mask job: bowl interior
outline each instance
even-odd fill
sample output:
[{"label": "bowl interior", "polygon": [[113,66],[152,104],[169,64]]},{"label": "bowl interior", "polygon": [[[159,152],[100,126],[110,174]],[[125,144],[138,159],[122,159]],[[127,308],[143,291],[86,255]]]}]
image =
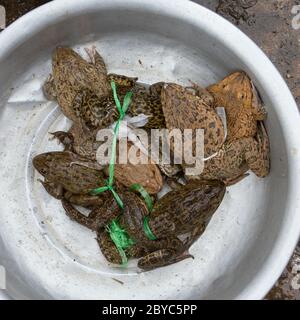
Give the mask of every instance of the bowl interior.
[{"label": "bowl interior", "polygon": [[[18,41],[2,54],[0,61],[0,101],[1,109],[0,126],[1,154],[0,188],[2,192],[0,222],[0,260],[7,270],[7,293],[14,298],[30,298],[115,299],[146,298],[229,299],[238,297],[253,280],[272,251],[285,216],[290,185],[287,143],[279,114],[267,89],[251,68],[251,64],[233,51],[231,44],[224,42],[206,27],[201,28],[182,16],[149,6],[103,5],[95,3],[93,10],[91,5],[59,15],[54,8],[48,12],[54,16],[38,24],[35,31],[22,36],[21,24],[26,22],[26,17],[19,25],[20,36]],[[168,81],[186,85],[193,81],[206,86],[219,80],[234,70],[242,69],[249,73],[259,90],[268,111],[267,128],[270,136],[272,155],[272,171],[267,179],[259,179],[252,174],[238,185],[228,188],[224,201],[201,238],[193,246],[191,251],[195,258],[167,267],[144,273],[139,272],[133,261],[126,269],[114,268],[108,265],[97,246],[94,233],[71,221],[65,216],[59,201],[52,199],[37,181],[38,176],[32,167],[31,161],[33,156],[41,152],[60,149],[56,142],[50,141],[48,132],[66,129],[70,124],[61,113],[55,102],[46,101],[40,88],[51,70],[51,52],[58,45],[72,46],[85,56],[83,48],[95,45],[103,56],[109,71],[139,77],[139,81],[150,84],[159,81]],[[208,25],[212,14],[204,10],[199,10]]]}]

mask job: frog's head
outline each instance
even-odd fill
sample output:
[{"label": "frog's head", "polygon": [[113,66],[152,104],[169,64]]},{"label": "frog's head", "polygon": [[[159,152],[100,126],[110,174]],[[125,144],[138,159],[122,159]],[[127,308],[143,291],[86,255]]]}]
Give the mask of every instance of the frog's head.
[{"label": "frog's head", "polygon": [[42,175],[45,176],[49,173],[50,165],[50,160],[49,155],[48,153],[44,153],[36,156],[33,159],[33,165],[36,170]]}]

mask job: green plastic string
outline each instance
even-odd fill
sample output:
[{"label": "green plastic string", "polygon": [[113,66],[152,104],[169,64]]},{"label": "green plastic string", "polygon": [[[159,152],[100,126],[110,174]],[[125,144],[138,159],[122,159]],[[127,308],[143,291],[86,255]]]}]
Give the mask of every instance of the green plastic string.
[{"label": "green plastic string", "polygon": [[[138,184],[133,184],[130,188],[130,190],[134,191],[138,191],[144,199],[149,213],[151,213],[153,209],[153,203],[152,199],[146,190],[141,185],[137,183]],[[156,237],[151,230],[149,224],[149,220],[150,216],[149,215],[145,217],[143,221],[143,227],[146,235],[150,240],[154,240],[158,239]]]},{"label": "green plastic string", "polygon": [[143,225],[146,236],[151,240],[153,240],[153,241],[157,239],[156,237],[152,232],[149,225],[149,217],[150,219],[149,215],[147,216],[145,216],[143,221]]},{"label": "green plastic string", "polygon": [[110,237],[114,243],[121,257],[122,261],[122,265],[126,265],[128,261],[126,254],[124,250],[125,250],[135,244],[135,243],[130,237],[126,231],[119,225],[118,218],[113,220],[109,226],[107,226],[107,231],[109,232],[110,236]]},{"label": "green plastic string", "polygon": [[148,193],[140,184],[136,183],[136,184],[131,185],[130,190],[134,191],[138,191],[144,199],[149,213],[152,211],[153,207],[153,203],[152,199]]},{"label": "green plastic string", "polygon": [[130,104],[132,96],[132,92],[127,92],[124,98],[123,105],[122,107],[118,97],[117,92],[115,81],[111,81],[111,87],[113,92],[113,96],[120,116],[115,126],[114,131],[114,135],[112,145],[112,153],[109,165],[109,177],[107,181],[107,185],[99,188],[97,188],[91,191],[91,194],[96,195],[103,192],[107,191],[111,191],[117,203],[122,210],[124,205],[121,199],[115,190],[113,186],[114,182],[114,172],[116,156],[116,152],[117,138],[121,122],[124,118]]}]

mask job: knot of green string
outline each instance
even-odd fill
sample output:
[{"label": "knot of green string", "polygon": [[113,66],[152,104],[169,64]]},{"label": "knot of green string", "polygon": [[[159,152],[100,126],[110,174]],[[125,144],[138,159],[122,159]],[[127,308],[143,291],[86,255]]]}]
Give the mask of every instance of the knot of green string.
[{"label": "knot of green string", "polygon": [[117,109],[120,115],[114,129],[114,134],[113,138],[111,154],[111,158],[109,164],[109,177],[106,186],[101,187],[93,190],[90,192],[94,195],[96,195],[103,192],[108,191],[112,192],[113,195],[120,208],[123,209],[124,205],[120,197],[117,193],[114,188],[114,170],[115,166],[116,154],[117,139],[121,123],[124,118],[130,104],[132,96],[132,92],[127,92],[124,98],[122,107],[118,97],[117,92],[115,81],[111,81],[111,86],[113,94]]},{"label": "knot of green string", "polygon": [[[109,164],[109,177],[106,183],[106,185],[92,190],[90,194],[97,195],[106,191],[110,191],[113,195],[119,207],[123,210],[124,206],[123,202],[114,188],[114,175],[116,156],[117,139],[121,122],[124,118],[130,104],[132,96],[132,92],[127,92],[124,98],[122,106],[118,97],[115,81],[111,81],[111,86],[115,103],[118,111],[120,115],[114,129],[114,133],[112,145],[111,158]],[[122,265],[126,265],[128,261],[125,250],[135,244],[135,242],[129,235],[125,229],[120,226],[119,220],[120,216],[111,222],[106,228],[122,259]],[[152,199],[145,189],[139,184],[133,184],[130,189],[133,191],[138,191],[144,199],[149,213],[152,211],[153,207]],[[148,224],[149,216],[146,216],[143,221],[143,225],[145,233],[150,240],[156,240],[155,236],[152,232]]]}]

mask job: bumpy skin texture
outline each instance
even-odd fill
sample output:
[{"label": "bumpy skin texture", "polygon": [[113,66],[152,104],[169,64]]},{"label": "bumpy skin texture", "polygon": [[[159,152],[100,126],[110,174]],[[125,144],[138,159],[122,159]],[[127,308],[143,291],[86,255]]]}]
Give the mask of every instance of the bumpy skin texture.
[{"label": "bumpy skin texture", "polygon": [[[132,91],[133,93],[132,99],[127,114],[131,116],[136,116],[142,114],[142,113],[150,117],[144,129],[153,129],[165,128],[165,120],[163,115],[161,102],[159,88],[160,84],[154,84],[152,89],[146,90],[142,85],[134,84],[124,77],[124,81],[115,81],[120,84],[117,88],[118,96],[121,104],[127,91]],[[104,128],[108,126],[119,118],[119,114],[117,110],[112,94],[100,98],[90,90],[85,90],[77,95],[75,101],[74,106],[77,117],[82,118],[87,125],[91,127]]]},{"label": "bumpy skin texture", "polygon": [[206,88],[213,96],[215,100],[215,106],[224,107],[226,111],[228,132],[227,137],[227,141],[233,141],[241,138],[252,137],[256,134],[257,128],[257,121],[265,119],[267,114],[261,103],[256,90],[252,82],[245,72],[235,72],[218,83]]},{"label": "bumpy skin texture", "polygon": [[74,113],[73,104],[77,94],[86,89],[90,90],[99,97],[106,96],[110,93],[110,88],[107,76],[107,72],[104,61],[97,51],[94,48],[89,52],[92,62],[90,63],[85,60],[71,48],[61,47],[57,47],[53,53],[52,60],[52,67],[53,71],[52,75],[46,83],[43,89],[46,97],[55,99],[56,98],[64,114],[70,119],[77,122],[77,118]]},{"label": "bumpy skin texture", "polygon": [[259,122],[258,130],[255,137],[248,137],[225,143],[221,150],[217,153],[219,154],[205,162],[203,173],[199,176],[191,176],[186,178],[190,180],[197,179],[218,179],[224,181],[227,185],[231,185],[239,181],[246,176],[245,174],[249,169],[255,173],[259,177],[265,177],[269,174],[270,168],[270,147],[267,133],[262,122]]},{"label": "bumpy skin texture", "polygon": [[[121,263],[121,259],[115,245],[110,238],[105,227],[109,222],[120,215],[119,221],[120,225],[126,230],[130,237],[136,242],[132,247],[126,250],[127,256],[139,258],[138,265],[141,269],[148,270],[164,266],[180,261],[186,258],[191,257],[188,252],[189,247],[199,238],[204,231],[212,216],[219,206],[225,194],[225,185],[220,181],[194,181],[180,187],[176,190],[170,192],[160,199],[155,205],[153,210],[149,216],[149,227],[157,239],[151,241],[146,237],[143,225],[143,220],[148,214],[144,201],[134,194],[126,191],[121,194],[124,205],[124,210],[121,215],[120,209],[113,198],[109,198],[103,206],[95,208],[91,213],[89,217],[85,217],[73,207],[65,200],[63,200],[63,205],[69,217],[74,220],[97,232],[97,240],[104,255],[109,262],[119,264]],[[177,237],[181,235],[187,235],[186,240],[181,240]]]},{"label": "bumpy skin texture", "polygon": [[[224,143],[225,135],[223,124],[220,118],[215,111],[215,110],[205,103],[201,98],[196,95],[191,93],[188,89],[176,84],[165,84],[162,90],[161,97],[164,115],[166,120],[167,129],[178,129],[182,130],[187,129],[204,129],[204,151],[205,157],[211,156],[219,150]],[[193,148],[195,148],[195,144],[193,142]]]},{"label": "bumpy skin texture", "polygon": [[[101,97],[89,89],[85,89],[78,93],[75,98],[73,103],[73,107],[75,114],[78,118],[82,120],[85,125],[90,128],[95,128],[99,129],[108,127],[110,125],[118,119],[120,115],[116,107],[114,99],[112,93]],[[112,80],[116,83],[118,94],[121,104],[125,96],[128,91],[134,91],[134,89],[140,86],[136,84],[137,78],[133,78],[122,75],[113,74],[109,74],[107,77],[110,84]]]},{"label": "bumpy skin texture", "polygon": [[65,197],[76,204],[87,205],[99,204],[103,202],[99,197],[91,196],[89,195],[90,191],[105,184],[103,173],[99,170],[102,168],[96,163],[82,158],[71,152],[66,151],[64,152],[50,152],[38,155],[33,160],[33,164],[36,170],[44,177],[44,181],[42,183],[47,191],[49,193],[56,198],[61,199]]}]

